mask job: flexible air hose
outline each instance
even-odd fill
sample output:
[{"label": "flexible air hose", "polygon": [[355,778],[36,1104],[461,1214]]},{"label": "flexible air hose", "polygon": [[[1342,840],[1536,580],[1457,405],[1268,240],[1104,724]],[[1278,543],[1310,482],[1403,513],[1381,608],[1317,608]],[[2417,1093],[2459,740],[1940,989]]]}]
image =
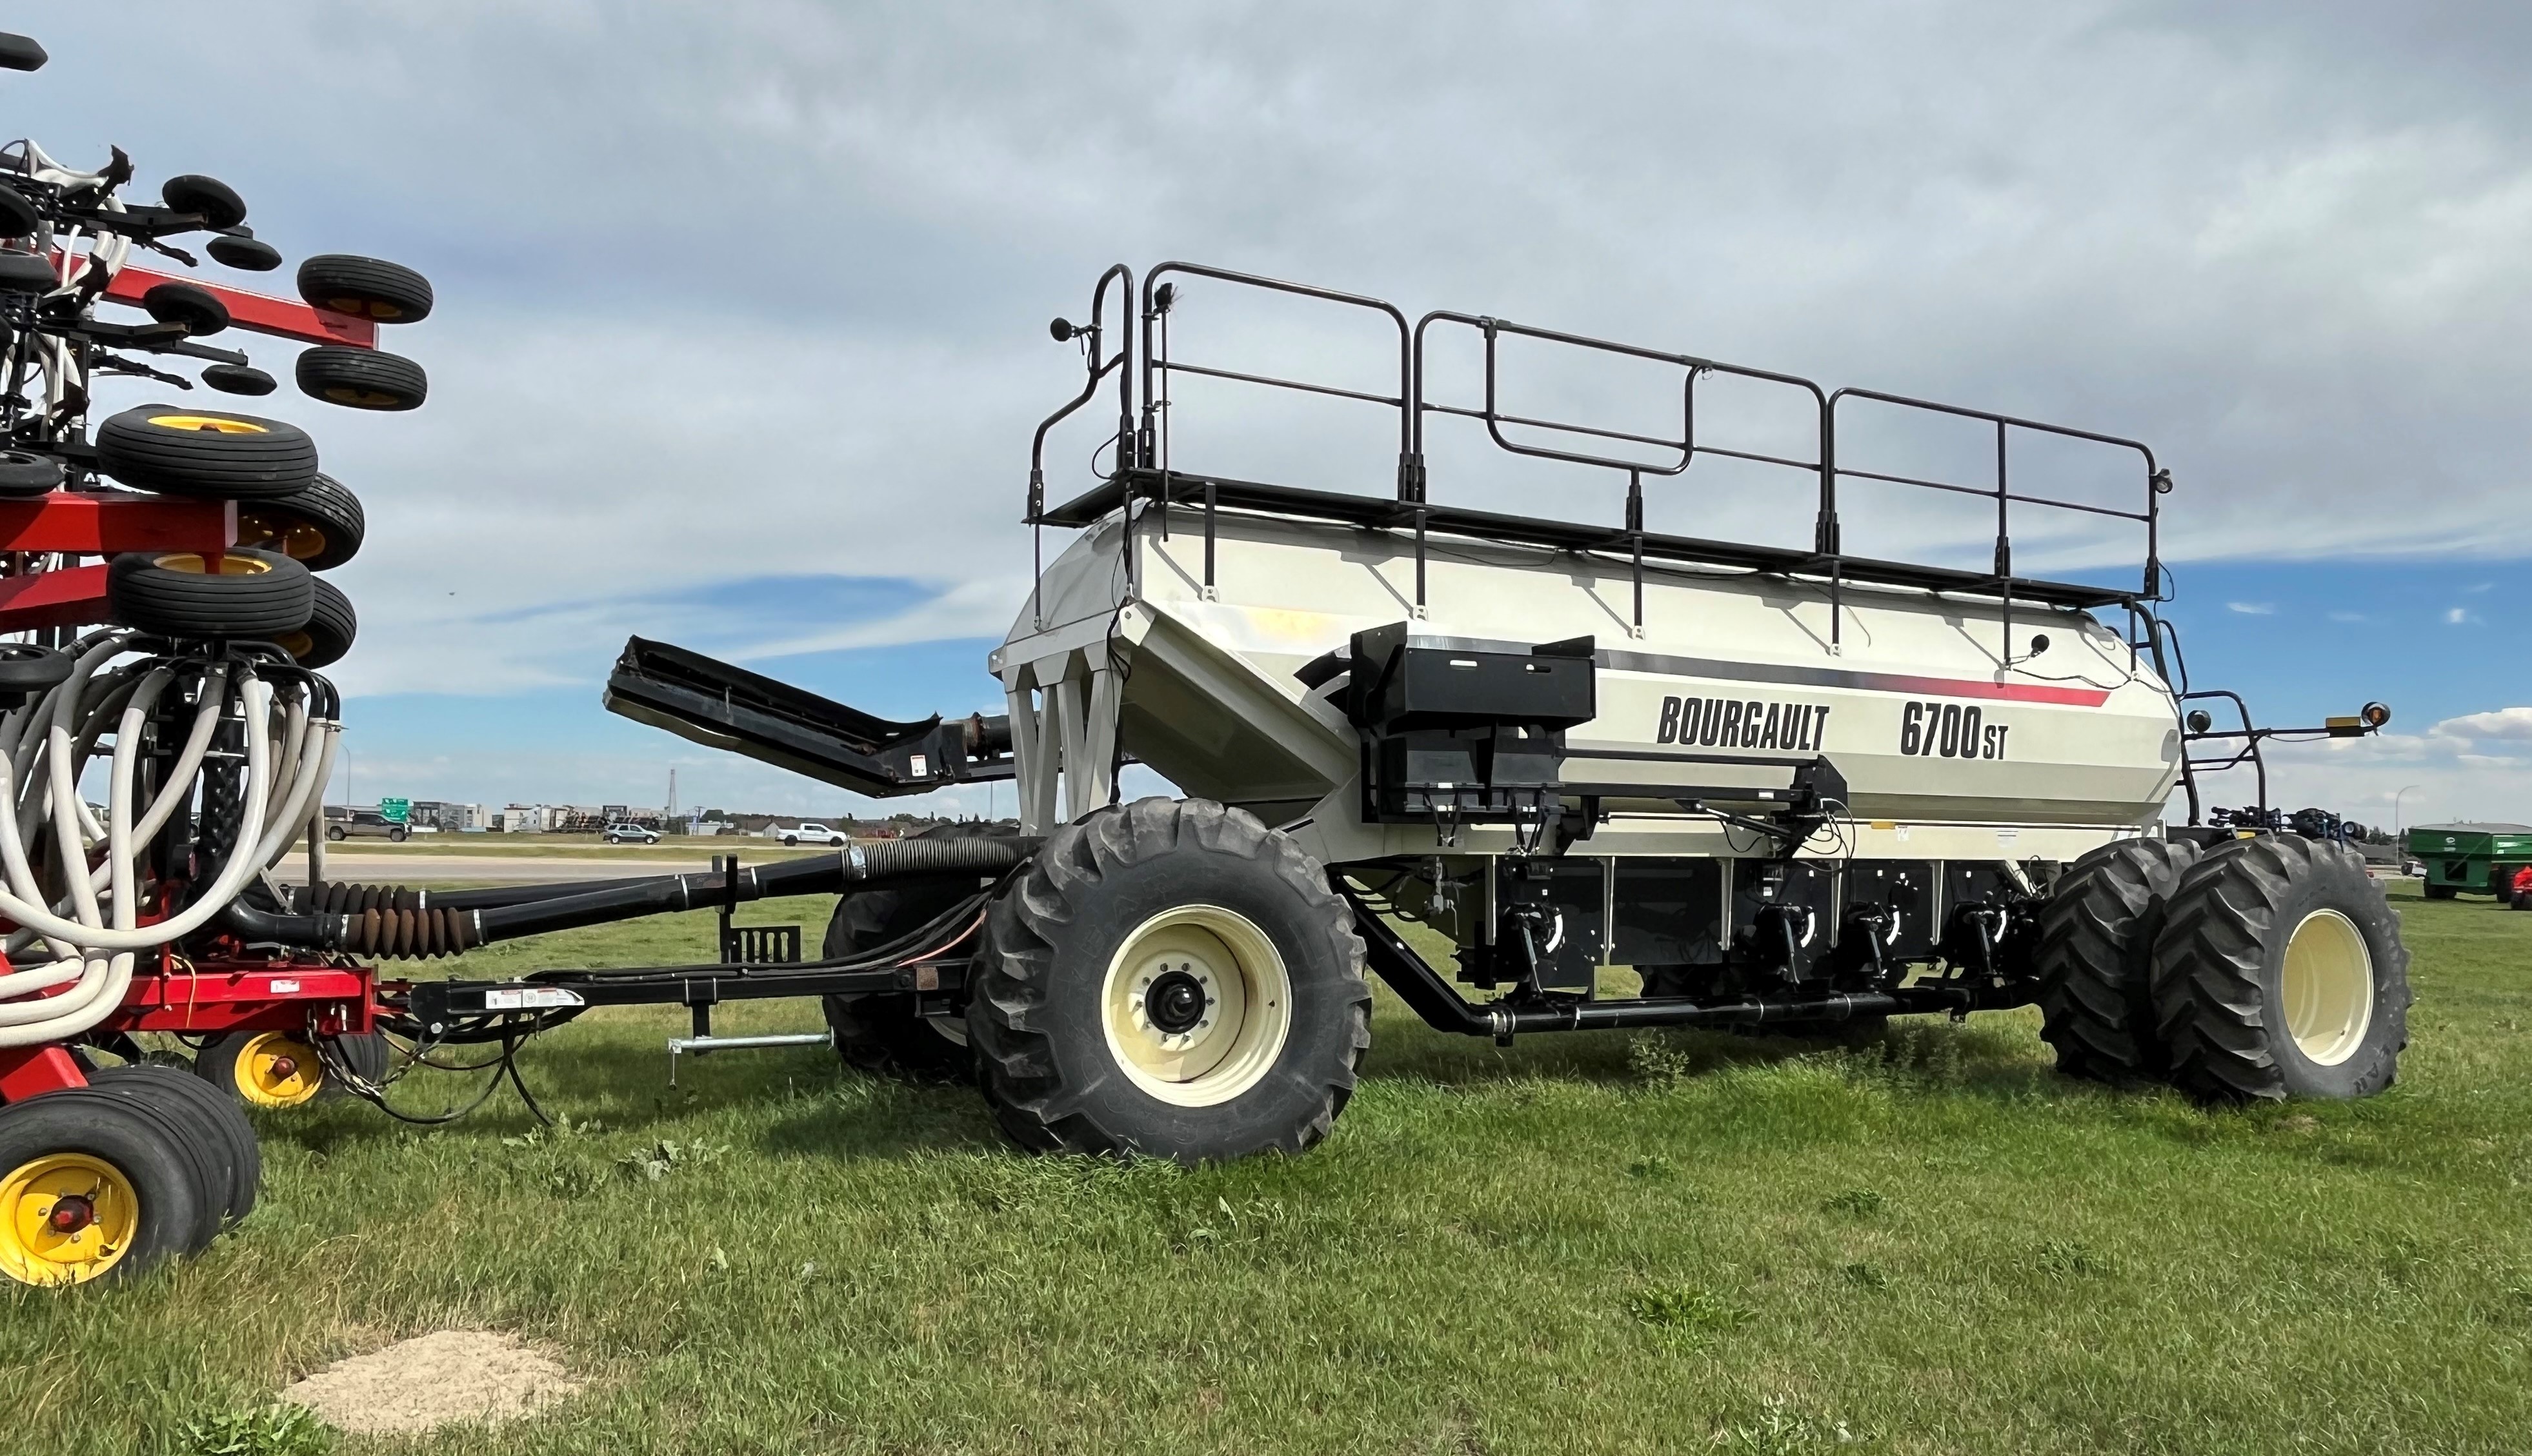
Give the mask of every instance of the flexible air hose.
[{"label": "flexible air hose", "polygon": [[[40,944],[50,960],[0,974],[0,1049],[61,1040],[86,1032],[119,1009],[141,951],[154,950],[202,928],[279,857],[311,822],[337,753],[339,727],[306,679],[279,698],[249,662],[152,659],[108,668],[113,659],[133,650],[131,633],[109,630],[82,639],[71,676],[34,701],[0,716],[0,916],[21,926],[5,943],[14,958]],[[146,926],[139,924],[145,855],[161,829],[189,805],[223,721],[242,728],[243,756],[230,847],[207,882],[191,886],[184,910]],[[181,687],[196,698],[191,729],[146,806],[138,804],[145,726],[168,691]],[[107,812],[101,823],[78,791],[81,770],[107,733],[113,734]],[[29,846],[51,851],[41,868]]]}]

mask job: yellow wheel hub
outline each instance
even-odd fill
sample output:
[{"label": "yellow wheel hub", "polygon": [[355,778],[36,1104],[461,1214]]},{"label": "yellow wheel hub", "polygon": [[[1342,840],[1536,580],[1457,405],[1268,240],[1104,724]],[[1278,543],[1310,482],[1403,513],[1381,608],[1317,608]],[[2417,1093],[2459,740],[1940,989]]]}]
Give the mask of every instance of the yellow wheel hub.
[{"label": "yellow wheel hub", "polygon": [[248,576],[264,574],[271,569],[268,562],[239,553],[227,552],[215,554],[173,552],[156,556],[151,563],[164,570],[200,575]]},{"label": "yellow wheel hub", "polygon": [[159,428],[226,434],[259,434],[270,432],[263,425],[233,418],[183,414],[148,417],[148,423]]},{"label": "yellow wheel hub", "polygon": [[2370,953],[2360,930],[2348,917],[2335,910],[2320,910],[2305,917],[2288,940],[2280,981],[2280,1001],[2287,1031],[2305,1056],[2321,1066],[2338,1066],[2356,1053],[2370,1029],[2375,987]]},{"label": "yellow wheel hub", "polygon": [[1289,1036],[1292,1019],[1290,976],[1272,940],[1248,919],[1218,906],[1189,904],[1152,917],[1128,935],[1114,957],[1104,980],[1101,1008],[1107,1042],[1121,1069],[1143,1092],[1177,1106],[1206,1106],[1228,1101],[1254,1087],[1275,1064]]},{"label": "yellow wheel hub", "polygon": [[308,560],[321,554],[327,546],[327,536],[321,529],[308,523],[288,520],[275,520],[253,514],[241,514],[240,534],[243,543],[267,545],[295,559]]},{"label": "yellow wheel hub", "polygon": [[85,1282],[103,1274],[122,1259],[137,1237],[140,1221],[139,1201],[132,1181],[106,1160],[84,1153],[64,1152],[45,1155],[17,1167],[0,1180],[0,1271],[22,1283],[41,1285]]},{"label": "yellow wheel hub", "polygon": [[321,1059],[314,1046],[286,1033],[268,1032],[254,1035],[239,1051],[231,1073],[238,1094],[251,1105],[271,1108],[293,1107],[311,1100],[320,1090],[323,1078]]}]

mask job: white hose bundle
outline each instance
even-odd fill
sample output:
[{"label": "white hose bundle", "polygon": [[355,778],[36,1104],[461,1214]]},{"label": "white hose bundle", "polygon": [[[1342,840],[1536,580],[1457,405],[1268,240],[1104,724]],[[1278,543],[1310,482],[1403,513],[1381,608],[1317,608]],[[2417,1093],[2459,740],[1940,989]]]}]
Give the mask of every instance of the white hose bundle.
[{"label": "white hose bundle", "polygon": [[[59,1040],[86,1032],[118,1009],[133,976],[137,952],[155,949],[201,929],[280,858],[313,819],[335,761],[340,724],[317,714],[304,683],[281,700],[245,659],[182,664],[147,658],[112,671],[99,670],[127,651],[131,633],[115,630],[91,634],[76,644],[77,662],[69,678],[35,701],[0,715],[0,915],[22,927],[5,942],[12,965],[39,945],[46,961],[0,973],[0,1049]],[[199,775],[223,721],[242,721],[244,768],[233,845],[210,882],[190,887],[181,913],[141,925],[143,860],[171,817],[193,804]],[[135,813],[144,727],[166,691],[181,684],[199,693],[190,732],[147,806]],[[78,792],[80,776],[100,738],[113,733],[108,812],[102,824]],[[51,893],[29,851],[42,825],[52,830]]]}]

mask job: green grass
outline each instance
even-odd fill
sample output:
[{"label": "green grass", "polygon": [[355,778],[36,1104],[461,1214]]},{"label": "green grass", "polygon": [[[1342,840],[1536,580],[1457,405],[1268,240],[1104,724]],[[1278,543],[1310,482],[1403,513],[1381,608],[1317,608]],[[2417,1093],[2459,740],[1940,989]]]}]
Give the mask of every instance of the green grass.
[{"label": "green grass", "polygon": [[[820,1053],[740,1053],[688,1064],[671,1094],[662,1045],[675,1013],[594,1015],[535,1046],[529,1080],[573,1128],[536,1131],[508,1094],[458,1128],[409,1131],[355,1103],[267,1118],[264,1204],[206,1257],[118,1289],[0,1294],[0,1374],[13,1449],[51,1453],[189,1450],[181,1430],[245,1420],[288,1377],[389,1338],[461,1323],[508,1327],[556,1345],[593,1385],[554,1413],[509,1427],[336,1449],[451,1452],[1628,1452],[1632,1451],[2512,1452],[2532,1423],[2532,916],[2404,899],[2418,996],[2401,1086],[2373,1101],[2205,1112],[2170,1094],[2114,1094],[2055,1078],[2029,1014],[1899,1024],[1883,1042],[1843,1051],[1708,1036],[1534,1037],[1508,1049],[1428,1033],[1383,996],[1369,1075],[1327,1145],[1309,1155],[1192,1171],[1016,1155],[996,1138],[972,1091],[907,1088],[842,1075]],[[704,954],[710,921],[700,916],[577,933],[471,957],[468,969]],[[809,1006],[757,1006],[724,1018],[729,1029],[810,1029]],[[816,920],[824,902],[786,902],[750,918]],[[455,1085],[403,1091],[435,1107]]]}]

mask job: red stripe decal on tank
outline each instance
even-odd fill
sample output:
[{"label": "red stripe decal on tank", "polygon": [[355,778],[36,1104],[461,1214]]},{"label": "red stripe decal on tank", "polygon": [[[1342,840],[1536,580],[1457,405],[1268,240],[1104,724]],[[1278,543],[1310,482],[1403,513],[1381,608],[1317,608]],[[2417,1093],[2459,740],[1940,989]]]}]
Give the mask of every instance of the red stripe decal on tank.
[{"label": "red stripe decal on tank", "polygon": [[2108,700],[2109,689],[2040,684],[1987,682],[1834,668],[1745,662],[1606,650],[1594,654],[1599,665],[1613,670],[1714,680],[1759,682],[1928,696],[2099,707]]}]

